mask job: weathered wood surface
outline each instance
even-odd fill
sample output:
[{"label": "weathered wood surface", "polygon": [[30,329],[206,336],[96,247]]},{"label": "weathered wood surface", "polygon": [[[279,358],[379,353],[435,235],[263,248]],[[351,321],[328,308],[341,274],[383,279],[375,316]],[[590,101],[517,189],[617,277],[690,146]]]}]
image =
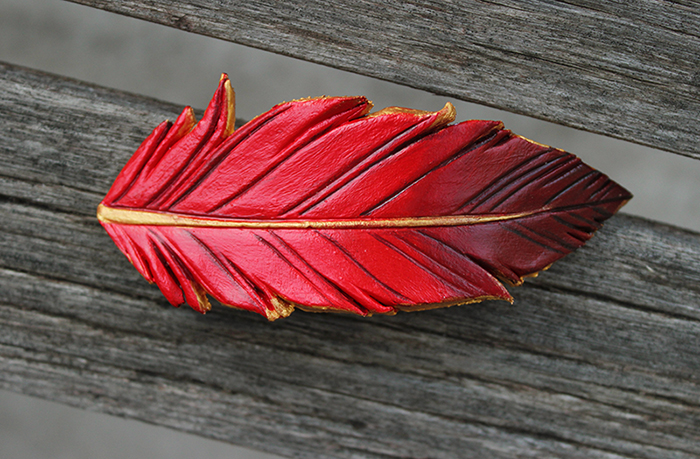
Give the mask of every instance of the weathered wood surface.
[{"label": "weathered wood surface", "polygon": [[388,317],[362,318],[298,312],[272,324],[253,314],[217,307],[206,316],[169,306],[155,286],[148,285],[115,247],[94,217],[96,206],[131,153],[159,120],[176,115],[180,107],[7,65],[0,65],[0,324],[0,387],[84,408],[137,419],[291,457],[446,458],[696,458],[700,456],[700,235],[626,216],[615,217],[583,248],[513,292],[515,304],[496,302]]},{"label": "weathered wood surface", "polygon": [[654,0],[615,2],[524,0],[500,3],[496,2],[433,0],[377,0],[373,1],[337,0],[330,4],[323,0],[251,1],[194,0],[174,2],[167,0],[71,0],[80,3],[182,29],[414,87],[644,144],[700,159],[700,5],[695,2],[661,2]]}]

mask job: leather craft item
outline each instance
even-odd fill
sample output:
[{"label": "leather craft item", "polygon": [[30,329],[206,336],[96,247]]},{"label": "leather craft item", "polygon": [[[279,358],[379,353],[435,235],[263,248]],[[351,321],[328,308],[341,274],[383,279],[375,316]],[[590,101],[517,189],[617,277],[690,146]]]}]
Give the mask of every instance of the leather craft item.
[{"label": "leather craft item", "polygon": [[203,313],[211,308],[207,293],[223,304],[256,312],[272,320],[289,315],[297,307],[305,310],[346,312],[363,315],[390,314],[496,299],[512,301],[512,297],[500,281],[516,286],[582,245],[632,196],[629,192],[570,153],[533,142],[505,130],[500,122],[475,120],[454,124],[455,110],[449,102],[441,111],[431,112],[391,107],[370,114],[371,104],[365,97],[323,97],[283,102],[234,131],[234,93],[225,74],[199,124],[188,106],[174,123],[162,122],[133,155],[98,208],[98,219],[120,249],[147,280],[157,284],[169,302],[176,306],[186,303]]}]

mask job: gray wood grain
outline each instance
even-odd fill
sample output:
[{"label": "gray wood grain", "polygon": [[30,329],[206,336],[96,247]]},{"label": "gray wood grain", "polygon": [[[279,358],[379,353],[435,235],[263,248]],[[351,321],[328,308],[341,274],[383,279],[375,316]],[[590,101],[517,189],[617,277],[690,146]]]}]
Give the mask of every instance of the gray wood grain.
[{"label": "gray wood grain", "polygon": [[695,2],[660,2],[653,0],[614,2],[527,0],[500,2],[429,0],[404,1],[392,0],[336,0],[331,4],[320,0],[256,1],[206,0],[172,2],[165,0],[71,0],[86,5],[374,77],[436,93],[491,106],[693,157],[700,159],[700,6]]},{"label": "gray wood grain", "polygon": [[387,317],[362,318],[297,312],[273,324],[256,315],[217,306],[207,316],[169,306],[156,287],[146,283],[117,249],[93,216],[97,205],[132,152],[159,120],[175,117],[180,107],[8,65],[0,65],[0,348],[0,387],[92,410],[140,420],[286,456],[305,458],[700,458],[700,235],[628,216],[615,216],[586,246],[513,292],[515,304],[496,302]]}]

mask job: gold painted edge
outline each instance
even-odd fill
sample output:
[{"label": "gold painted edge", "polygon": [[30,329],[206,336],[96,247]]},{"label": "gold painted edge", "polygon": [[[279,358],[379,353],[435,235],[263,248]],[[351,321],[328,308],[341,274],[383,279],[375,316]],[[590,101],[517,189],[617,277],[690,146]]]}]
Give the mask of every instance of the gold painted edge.
[{"label": "gold painted edge", "polygon": [[364,118],[371,118],[395,114],[405,114],[420,117],[426,117],[438,115],[430,127],[435,128],[441,127],[451,123],[456,119],[456,110],[452,103],[447,102],[441,110],[437,111],[427,111],[394,106],[390,107],[387,107],[375,112],[370,113]]},{"label": "gold painted edge", "polygon": [[208,292],[198,283],[194,281],[190,281],[191,286],[197,298],[200,310],[204,313],[210,311],[212,307],[207,295]]},{"label": "gold painted edge", "polygon": [[231,82],[226,74],[222,74],[221,79],[226,79],[224,84],[225,98],[226,96],[227,117],[226,124],[224,134],[225,137],[232,135],[235,129],[235,93],[231,85]]},{"label": "gold painted edge", "polygon": [[479,303],[489,300],[500,300],[508,302],[512,304],[514,300],[512,297],[503,297],[491,295],[485,295],[472,298],[460,298],[438,303],[421,303],[414,305],[399,305],[393,306],[397,312],[416,312],[437,309],[447,308],[455,306],[465,305]]},{"label": "gold painted edge", "polygon": [[[489,300],[501,300],[513,303],[513,297],[502,297],[490,295],[486,295],[472,298],[457,298],[438,303],[399,304],[391,306],[392,310],[383,313],[379,312],[368,312],[365,317],[370,317],[374,315],[393,316],[400,312],[415,312],[446,308],[457,306],[479,303]],[[278,319],[287,317],[296,309],[309,313],[336,313],[354,315],[351,311],[325,306],[311,305],[305,305],[291,302],[276,295],[272,300],[274,310],[266,310],[266,316],[269,321],[274,321]],[[237,309],[243,309],[232,305],[225,305]]]},{"label": "gold painted edge", "polygon": [[370,219],[304,220],[250,220],[225,218],[196,217],[183,214],[147,211],[141,210],[113,208],[100,203],[97,210],[97,217],[100,222],[108,224],[163,226],[220,228],[261,229],[349,229],[382,228],[432,227],[445,226],[461,226],[516,219],[532,215],[538,212],[529,212],[501,214],[466,215],[427,217],[409,217]]}]

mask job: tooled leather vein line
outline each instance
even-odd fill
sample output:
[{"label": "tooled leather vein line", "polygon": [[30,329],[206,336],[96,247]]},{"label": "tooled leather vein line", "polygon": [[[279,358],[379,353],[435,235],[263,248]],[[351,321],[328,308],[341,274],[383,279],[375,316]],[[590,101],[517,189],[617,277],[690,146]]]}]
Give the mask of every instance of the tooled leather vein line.
[{"label": "tooled leather vein line", "polygon": [[448,165],[466,155],[484,146],[494,139],[501,130],[500,128],[495,128],[475,139],[445,159],[441,162],[420,175],[409,183],[396,190],[364,212],[360,215],[366,216],[380,209],[398,197],[410,188],[434,172]]},{"label": "tooled leather vein line", "polygon": [[556,215],[553,215],[552,218],[559,223],[564,226],[571,229],[573,231],[566,231],[570,236],[582,242],[588,241],[588,238],[584,239],[582,237],[579,233],[588,234],[581,226],[570,222]]},{"label": "tooled leather vein line", "polygon": [[[545,165],[546,163],[536,165],[526,169],[527,164],[543,159],[541,157],[555,150],[549,149],[543,151],[536,155],[527,158],[507,171],[481,190],[474,196],[469,198],[458,207],[458,212],[467,212],[477,208],[482,205],[509,186],[525,175]],[[553,160],[555,161],[567,155],[563,154]],[[508,140],[514,137],[507,137]]]},{"label": "tooled leather vein line", "polygon": [[[221,113],[221,109],[219,109],[212,118],[212,123],[207,128],[201,140],[192,151],[187,159],[181,165],[178,171],[143,205],[147,207],[155,203],[165,194],[167,195],[172,188],[172,184],[177,183],[182,174],[196,159],[201,152],[207,145],[211,139],[217,132],[218,123]],[[149,173],[149,176],[159,166],[165,156],[172,151],[172,147],[178,142],[176,142],[160,157]]]},{"label": "tooled leather vein line", "polygon": [[306,207],[299,213],[302,215],[307,213],[328,200],[337,193],[354,183],[355,180],[367,173],[373,168],[381,164],[386,160],[401,153],[407,148],[435,132],[429,129],[416,135],[415,137],[409,137],[413,131],[420,129],[424,121],[408,128],[373,151],[359,162],[345,171],[338,177],[318,191],[315,195],[308,196],[304,201],[287,211],[287,213],[294,211],[301,207]]},{"label": "tooled leather vein line", "polygon": [[236,140],[231,146],[227,144],[230,140],[236,136],[236,133],[232,134],[221,142],[217,147],[212,150],[211,155],[198,165],[196,170],[192,172],[192,176],[200,177],[183,192],[182,187],[185,183],[183,180],[173,185],[172,190],[167,197],[164,198],[164,203],[173,199],[174,195],[179,193],[179,195],[172,203],[167,205],[169,209],[175,207],[182,201],[189,197],[193,190],[200,186],[216,169],[228,156],[230,152],[239,146],[249,138],[289,108],[286,108],[276,113],[268,119],[264,119],[259,125],[255,127],[241,138]]},{"label": "tooled leather vein line", "polygon": [[606,180],[602,186],[598,189],[590,194],[591,199],[592,198],[604,192],[606,193],[611,190],[607,189],[610,188],[614,187],[614,182],[607,177],[606,176]]},{"label": "tooled leather vein line", "polygon": [[[507,186],[517,186],[517,188],[508,191],[506,196],[501,196],[499,201],[490,208],[495,209],[514,196],[516,196],[525,188],[530,185],[535,185],[539,184],[542,187],[550,187],[561,181],[570,180],[570,176],[580,172],[585,172],[589,168],[575,156],[565,152],[565,154],[552,161],[551,165],[546,163],[522,176],[523,180],[516,180]],[[592,169],[588,174],[600,173]],[[541,206],[547,206],[550,202],[549,200]],[[505,193],[505,186],[503,191]]]},{"label": "tooled leather vein line", "polygon": [[[401,255],[413,264],[439,281],[447,284],[459,294],[466,296],[470,295],[463,287],[456,284],[453,280],[449,279],[444,275],[436,271],[435,267],[428,266],[427,263],[422,263],[415,257],[410,255],[405,251],[378,234],[372,234],[373,237],[383,244]],[[416,249],[416,251],[425,257],[429,263],[431,261],[436,265],[445,269],[449,272],[454,275],[454,273],[420,250]]]},{"label": "tooled leather vein line", "polygon": [[285,162],[293,157],[300,151],[306,148],[339,126],[335,124],[338,118],[342,118],[347,112],[357,109],[361,104],[359,104],[350,109],[339,113],[322,122],[327,124],[316,133],[312,135],[302,143],[296,146],[293,151],[269,165],[264,171],[260,173],[250,181],[241,189],[218,204],[209,212],[216,212],[224,208],[243,195],[248,192],[266,177],[281,166]]},{"label": "tooled leather vein line", "polygon": [[[366,155],[322,184],[311,191],[298,202],[294,203],[279,213],[288,214],[303,208],[299,214],[303,214],[311,210],[332,196],[347,185],[351,183],[359,176],[376,164],[404,149],[407,146],[413,144],[414,138],[403,140],[403,138],[409,135],[413,131],[421,127],[421,124],[416,124],[404,130],[398,135],[389,139],[380,146],[371,151]],[[368,161],[371,161],[373,156],[381,155],[385,150],[390,150],[388,154],[377,161],[367,166]],[[360,167],[368,166],[365,170],[358,170]],[[357,176],[352,177],[353,173]]]},{"label": "tooled leather vein line", "polygon": [[565,252],[552,247],[540,242],[516,229],[509,226],[504,226],[504,229],[534,244],[543,248],[560,254],[565,255],[570,252]]},{"label": "tooled leather vein line", "polygon": [[[170,265],[167,261],[159,245],[162,242],[157,239],[157,235],[152,231],[149,231],[147,235],[147,241],[156,259],[160,262],[171,281],[179,289],[182,300],[182,304],[186,302],[186,296],[184,291],[177,276]],[[154,281],[157,278],[153,277]],[[170,298],[165,297],[170,301]],[[160,284],[158,284],[158,285],[160,289]]]},{"label": "tooled leather vein line", "polygon": [[598,228],[599,230],[602,225],[600,222],[584,217],[575,213],[570,213],[568,216],[572,218],[580,221],[584,223],[588,226],[594,227],[596,231]]},{"label": "tooled leather vein line", "polygon": [[[144,164],[139,169],[130,182],[122,191],[119,196],[112,200],[112,203],[116,203],[122,199],[131,191],[133,187],[140,178],[144,172],[145,166],[152,160],[152,157],[144,158]],[[167,135],[173,127],[172,123],[168,129],[163,132],[155,144],[154,151],[155,152],[162,142],[166,139]],[[166,151],[164,154],[168,153]]]},{"label": "tooled leather vein line", "polygon": [[[601,218],[604,220],[611,217],[614,213],[607,211],[608,210],[602,208],[597,205],[593,205],[592,204],[591,209],[599,214],[600,214]],[[601,201],[602,204],[606,201]],[[607,200],[610,201],[615,201],[613,200]]]},{"label": "tooled leather vein line", "polygon": [[[460,277],[467,282],[470,287],[474,287],[475,283],[471,282],[464,277],[457,274],[456,270],[447,265],[428,253],[418,245],[414,245],[404,237],[399,236],[399,234],[394,234],[395,238],[413,247],[418,252],[437,265],[456,277]],[[460,258],[474,266],[483,269],[492,278],[494,282],[497,282],[491,271],[480,265],[471,257],[463,253],[455,251],[456,250],[448,245],[443,244],[440,240],[425,233],[419,230],[415,233],[425,239],[439,243],[448,249]],[[459,287],[463,290],[465,288]]]},{"label": "tooled leather vein line", "polygon": [[[280,236],[273,231],[268,231],[269,234],[287,251],[301,262],[305,266],[309,269],[311,275],[317,276],[320,280],[336,290],[338,294],[351,304],[357,308],[365,314],[369,312],[367,308],[360,304],[356,299],[351,296],[333,280],[326,276],[320,271],[313,266],[310,262],[291,246]],[[325,294],[324,297],[328,299]]]},{"label": "tooled leather vein line", "polygon": [[512,223],[525,232],[529,232],[532,236],[538,237],[546,241],[550,241],[557,244],[562,248],[569,251],[574,251],[577,247],[565,241],[561,238],[555,235],[548,231],[538,231],[519,222],[514,222]]},{"label": "tooled leather vein line", "polygon": [[[206,253],[218,264],[229,279],[240,286],[243,291],[247,293],[258,306],[260,311],[264,311],[266,308],[263,296],[259,290],[248,276],[244,274],[240,268],[223,254],[215,253],[212,249],[193,233],[186,232],[201,248]],[[234,271],[235,275],[231,273],[223,263],[221,259],[225,260],[230,267]],[[225,302],[218,298],[216,299],[225,303]],[[240,279],[236,279],[237,275]]]},{"label": "tooled leather vein line", "polygon": [[[503,279],[510,279],[510,277],[502,272],[494,265],[488,263],[471,253],[466,253],[455,247],[446,241],[438,237],[425,232],[424,230],[418,230],[417,233],[448,249],[453,253],[479,267],[492,276],[497,276]],[[518,274],[512,273],[516,276]],[[499,282],[494,279],[495,282]]]},{"label": "tooled leather vein line", "polygon": [[[355,258],[351,255],[347,249],[334,239],[318,230],[313,230],[317,235],[330,243],[352,263],[373,281],[398,298],[410,302],[411,300],[379,279]],[[383,304],[382,302],[373,297],[368,292],[364,292],[374,299],[378,303]]]},{"label": "tooled leather vein line", "polygon": [[119,228],[119,232],[123,239],[132,249],[133,256],[137,257],[140,264],[147,273],[148,275],[149,282],[154,282],[155,277],[153,271],[150,267],[148,258],[139,244],[135,242],[127,230],[126,232],[121,228]]},{"label": "tooled leather vein line", "polygon": [[[597,180],[600,176],[599,171],[591,170],[574,181],[570,183],[561,190],[548,199],[545,203],[545,205],[549,205],[556,200],[584,181],[594,175],[593,182]],[[568,175],[569,172],[574,172],[575,168],[568,171],[568,169],[564,175]]]},{"label": "tooled leather vein line", "polygon": [[[498,200],[487,209],[491,212],[513,197],[518,195],[525,187],[532,185],[537,184],[537,181],[550,174],[554,173],[554,179],[558,179],[560,176],[568,174],[577,167],[576,158],[571,155],[565,154],[554,160],[550,163],[545,163],[538,167],[515,179],[492,196],[482,204],[485,205],[494,198]],[[507,187],[514,187],[507,191]]]},{"label": "tooled leather vein line", "polygon": [[[313,279],[312,279],[297,266],[271,242],[259,234],[254,234],[255,238],[277,256],[280,260],[288,265],[291,269],[295,271],[305,280],[306,280],[313,289],[330,304],[333,303],[322,290]],[[304,259],[299,260],[311,270],[312,274],[317,271],[310,267]]]},{"label": "tooled leather vein line", "polygon": [[[151,229],[148,230],[153,239],[157,241],[159,247],[169,266],[175,263],[180,270],[185,279],[189,281],[195,281],[195,278],[191,270],[183,256],[174,248],[170,242],[157,232]],[[180,283],[181,279],[176,276],[177,283],[179,284],[184,296],[186,302],[187,302],[185,292],[184,294],[184,289]],[[174,270],[173,273],[177,276]]]}]

